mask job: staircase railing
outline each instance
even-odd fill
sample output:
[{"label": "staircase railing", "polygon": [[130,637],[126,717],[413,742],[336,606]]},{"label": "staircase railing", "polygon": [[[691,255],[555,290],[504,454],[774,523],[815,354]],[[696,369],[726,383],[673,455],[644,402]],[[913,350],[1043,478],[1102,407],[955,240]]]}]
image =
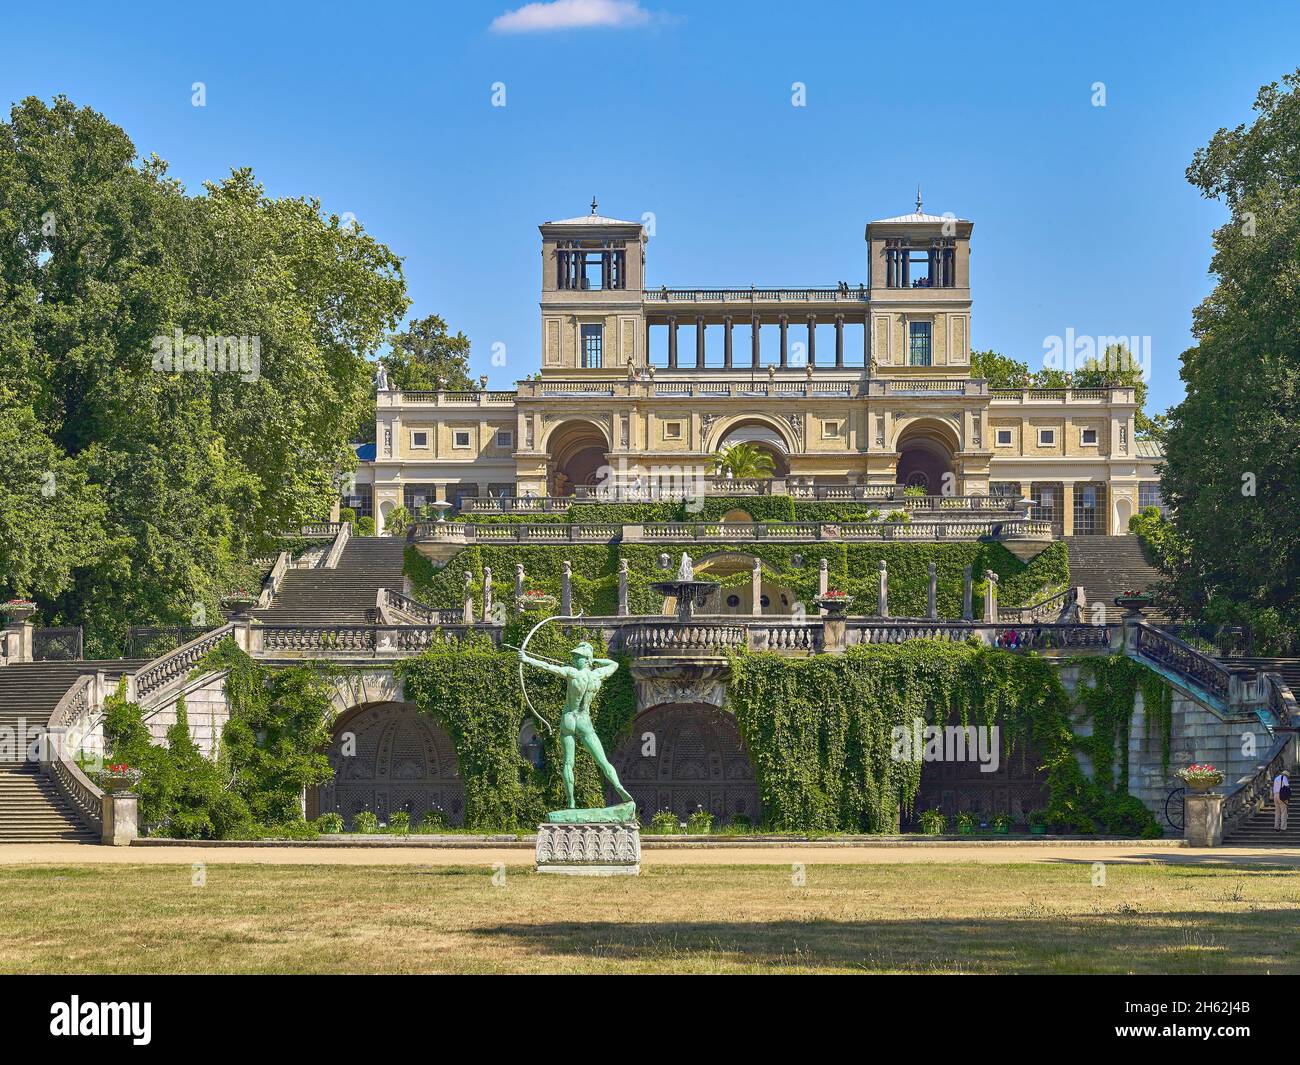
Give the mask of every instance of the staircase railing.
[{"label": "staircase railing", "polygon": [[289,567],[291,559],[288,551],[281,551],[271,569],[263,582],[257,604],[259,609],[265,609],[271,605]]},{"label": "staircase railing", "polygon": [[56,706],[49,719],[44,744],[42,767],[82,820],[97,831],[102,831],[104,793],[84,773],[75,760],[91,724],[91,719],[102,710],[102,694],[95,674],[86,674],[77,678]]},{"label": "staircase railing", "polygon": [[999,607],[998,616],[1000,621],[1021,624],[1036,622],[1049,619],[1054,622],[1064,622],[1078,620],[1081,587],[1070,587],[1035,604],[1018,608]]},{"label": "staircase railing", "polygon": [[158,695],[165,689],[184,679],[201,659],[222,641],[235,633],[236,625],[229,623],[202,635],[161,657],[137,673],[134,678],[133,695],[138,702]]},{"label": "staircase railing", "polygon": [[433,608],[394,589],[382,588],[377,591],[376,613],[379,623],[389,625],[402,623],[400,618],[395,620],[389,615],[389,611],[394,611],[416,619],[416,623],[431,626],[460,625],[464,622],[463,610]]},{"label": "staircase railing", "polygon": [[320,568],[332,569],[337,568],[338,562],[351,534],[351,523],[340,523],[331,546],[321,563]]},{"label": "staircase railing", "polygon": [[1296,758],[1297,733],[1293,729],[1300,724],[1300,709],[1292,691],[1279,674],[1267,672],[1264,676],[1270,688],[1269,707],[1276,716],[1283,729],[1276,732],[1272,746],[1253,772],[1243,775],[1225,794],[1222,812],[1222,826],[1225,837],[1249,818],[1271,797],[1272,780],[1279,771],[1290,771]]}]

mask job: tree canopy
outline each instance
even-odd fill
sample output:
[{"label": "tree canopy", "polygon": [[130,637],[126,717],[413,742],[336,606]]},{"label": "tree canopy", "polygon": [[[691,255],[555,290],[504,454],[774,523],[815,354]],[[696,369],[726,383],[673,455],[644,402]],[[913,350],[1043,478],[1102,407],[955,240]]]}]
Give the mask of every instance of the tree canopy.
[{"label": "tree canopy", "polygon": [[59,96],[50,104],[28,97],[0,125],[0,406],[4,472],[0,479],[0,594],[33,594],[47,621],[76,620],[91,628],[90,647],[115,649],[127,624],[189,622],[198,615],[214,617],[228,572],[262,550],[271,535],[326,513],[337,495],[336,477],[355,463],[348,438],[372,400],[372,355],[408,307],[399,258],[359,227],[324,213],[314,198],[269,198],[249,169],[233,169],[226,179],[190,196],[155,155],[142,159],[127,134],[102,115]]},{"label": "tree canopy", "polygon": [[1172,514],[1180,549],[1172,554],[1171,573],[1178,598],[1193,615],[1212,621],[1247,622],[1258,629],[1281,625],[1294,630],[1300,617],[1300,365],[1300,86],[1300,69],[1258,91],[1253,123],[1219,131],[1194,156],[1186,177],[1207,198],[1222,200],[1232,214],[1214,233],[1211,270],[1216,286],[1193,313],[1195,344],[1181,355],[1186,398],[1170,412],[1162,490]]}]

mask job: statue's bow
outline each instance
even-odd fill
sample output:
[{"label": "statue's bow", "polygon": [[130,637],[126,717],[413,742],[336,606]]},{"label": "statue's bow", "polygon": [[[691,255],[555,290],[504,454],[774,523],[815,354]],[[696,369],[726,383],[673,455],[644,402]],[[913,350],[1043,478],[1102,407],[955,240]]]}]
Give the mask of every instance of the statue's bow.
[{"label": "statue's bow", "polygon": [[529,641],[540,628],[549,622],[564,621],[575,621],[583,617],[582,610],[575,615],[557,615],[544,618],[535,625],[524,638],[517,650],[519,658],[518,665],[520,683],[525,702],[529,710],[547,729],[550,734],[554,732],[553,726],[534,706],[527,692],[524,668],[524,656]]}]

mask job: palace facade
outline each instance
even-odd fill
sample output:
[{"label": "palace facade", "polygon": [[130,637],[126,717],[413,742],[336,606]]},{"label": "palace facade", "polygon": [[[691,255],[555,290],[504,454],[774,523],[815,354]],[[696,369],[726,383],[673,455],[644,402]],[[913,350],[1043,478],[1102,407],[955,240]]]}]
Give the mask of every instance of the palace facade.
[{"label": "palace facade", "polygon": [[[933,496],[1006,496],[1033,499],[1033,517],[1051,521],[1058,535],[1124,533],[1138,508],[1159,503],[1158,446],[1135,438],[1136,399],[1133,388],[1002,390],[970,375],[972,221],[923,213],[918,199],[917,212],[867,223],[867,280],[814,288],[680,288],[648,284],[646,226],[592,213],[541,225],[540,369],[510,391],[404,392],[381,388],[376,399],[376,445],[359,450],[360,468],[344,503],[382,523],[395,506],[415,511],[436,500],[467,508],[527,512],[564,508],[573,497],[646,498],[686,478],[731,494],[784,493],[800,498],[887,499],[902,486],[922,485]],[[757,483],[717,485],[710,456],[740,440],[770,453],[775,474]]]}]

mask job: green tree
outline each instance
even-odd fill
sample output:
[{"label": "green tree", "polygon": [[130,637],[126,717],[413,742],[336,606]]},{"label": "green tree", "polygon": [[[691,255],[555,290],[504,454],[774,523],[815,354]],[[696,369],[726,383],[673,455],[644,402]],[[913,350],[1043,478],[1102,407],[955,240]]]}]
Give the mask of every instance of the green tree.
[{"label": "green tree", "polygon": [[[190,196],[155,156],[141,160],[127,134],[98,113],[58,96],[51,105],[29,97],[0,126],[0,380],[0,421],[25,433],[24,408],[36,419],[31,461],[65,470],[74,489],[79,470],[104,503],[100,512],[88,502],[80,511],[88,549],[69,573],[32,584],[44,613],[86,623],[92,651],[116,652],[126,625],[216,618],[219,595],[274,534],[326,514],[337,494],[335,478],[355,465],[349,430],[373,404],[371,356],[408,307],[398,258],[359,228],[323,215],[315,199],[269,199],[246,168]],[[0,500],[30,491],[8,466],[0,477]],[[31,580],[19,562],[0,576],[12,586]],[[40,454],[43,438],[56,452]],[[30,516],[18,531],[30,535]]]},{"label": "green tree", "polygon": [[390,336],[391,351],[380,358],[388,372],[390,389],[413,391],[474,391],[479,385],[471,380],[469,368],[470,340],[462,333],[450,334],[445,320],[435,313],[409,323],[407,328]]},{"label": "green tree", "polygon": [[991,389],[1021,389],[1029,387],[1031,375],[1027,364],[990,350],[974,351],[970,355],[971,377],[987,379]]},{"label": "green tree", "polygon": [[1219,131],[1194,156],[1186,177],[1207,198],[1222,200],[1232,214],[1213,234],[1215,287],[1194,312],[1195,345],[1183,353],[1181,374],[1187,397],[1170,412],[1162,486],[1182,549],[1171,568],[1174,590],[1187,612],[1204,619],[1245,621],[1268,615],[1294,631],[1300,620],[1300,403],[1300,226],[1300,74],[1300,69],[1259,90],[1253,123]]}]

